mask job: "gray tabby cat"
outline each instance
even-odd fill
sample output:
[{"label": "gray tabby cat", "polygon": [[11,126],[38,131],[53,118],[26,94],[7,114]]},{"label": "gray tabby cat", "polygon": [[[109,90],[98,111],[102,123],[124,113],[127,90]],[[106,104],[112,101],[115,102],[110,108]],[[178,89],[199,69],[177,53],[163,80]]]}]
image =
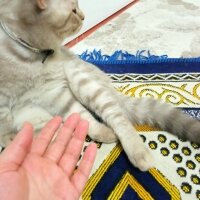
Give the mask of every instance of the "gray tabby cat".
[{"label": "gray tabby cat", "polygon": [[[75,55],[65,48],[60,46],[63,39],[68,36],[79,30],[83,22],[84,16],[78,6],[77,0],[0,0],[0,18],[1,22],[0,35],[0,44],[1,48],[0,55],[0,141],[2,145],[6,145],[13,137],[16,132],[20,130],[24,122],[28,121],[32,123],[36,131],[40,130],[54,115],[59,115],[65,118],[74,112],[80,112],[82,117],[90,121],[89,136],[95,140],[107,143],[111,143],[119,140],[123,147],[131,163],[143,171],[147,170],[153,166],[153,159],[149,151],[144,145],[141,138],[131,124],[148,124],[153,125],[195,142],[200,142],[200,122],[188,117],[181,112],[168,105],[152,99],[144,98],[140,99],[127,97],[117,92],[112,86],[111,82],[107,76],[96,67],[81,60]],[[103,123],[98,122],[88,110],[92,111],[103,120]]]}]

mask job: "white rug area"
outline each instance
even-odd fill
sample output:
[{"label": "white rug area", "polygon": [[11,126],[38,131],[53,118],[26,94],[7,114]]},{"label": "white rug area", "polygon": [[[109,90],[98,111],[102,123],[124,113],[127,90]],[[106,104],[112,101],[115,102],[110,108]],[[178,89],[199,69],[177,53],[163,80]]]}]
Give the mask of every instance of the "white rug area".
[{"label": "white rug area", "polygon": [[[152,54],[160,55],[162,54],[166,54],[170,57],[196,57],[200,56],[200,0],[141,0],[120,15],[103,26],[72,48],[74,52],[79,54],[86,50],[101,49],[106,54],[111,54],[118,49],[127,51],[134,54],[138,50],[150,50]],[[101,8],[99,8],[99,12],[101,12]]]}]

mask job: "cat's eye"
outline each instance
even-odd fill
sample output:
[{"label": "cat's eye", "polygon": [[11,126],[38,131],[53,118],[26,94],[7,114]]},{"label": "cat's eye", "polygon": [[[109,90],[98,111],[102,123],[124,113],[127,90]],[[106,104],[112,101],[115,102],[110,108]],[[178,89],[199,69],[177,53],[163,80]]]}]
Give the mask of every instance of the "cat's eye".
[{"label": "cat's eye", "polygon": [[76,9],[73,9],[72,12],[76,14],[77,13]]}]

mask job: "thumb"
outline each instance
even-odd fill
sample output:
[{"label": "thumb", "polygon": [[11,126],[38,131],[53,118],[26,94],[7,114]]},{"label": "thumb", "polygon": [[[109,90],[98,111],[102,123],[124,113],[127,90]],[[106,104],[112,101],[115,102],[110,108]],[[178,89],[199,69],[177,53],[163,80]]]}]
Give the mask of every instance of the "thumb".
[{"label": "thumb", "polygon": [[17,170],[17,169],[23,162],[30,149],[33,137],[33,128],[31,124],[26,122],[22,129],[17,135],[14,139],[2,153],[0,156],[0,165],[2,164],[7,166],[11,166],[15,168],[15,169],[12,170]]}]

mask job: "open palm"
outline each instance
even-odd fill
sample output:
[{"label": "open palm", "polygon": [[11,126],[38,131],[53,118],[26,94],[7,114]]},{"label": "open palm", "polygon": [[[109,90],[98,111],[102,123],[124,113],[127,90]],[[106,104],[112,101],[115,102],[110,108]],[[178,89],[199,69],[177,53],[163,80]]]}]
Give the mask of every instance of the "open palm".
[{"label": "open palm", "polygon": [[[56,117],[47,124],[38,136],[33,139],[33,134],[32,126],[27,123],[14,140],[4,151],[0,156],[0,192],[1,200],[33,200],[55,200],[66,199],[73,200],[79,198],[83,190],[91,170],[96,154],[96,144],[90,144],[86,151],[76,171],[75,168],[80,155],[81,151],[88,128],[88,122],[84,120],[81,120],[78,114],[72,114],[66,121],[62,127],[60,127],[62,120],[60,117]],[[54,137],[57,130],[56,138],[51,142]]]}]

